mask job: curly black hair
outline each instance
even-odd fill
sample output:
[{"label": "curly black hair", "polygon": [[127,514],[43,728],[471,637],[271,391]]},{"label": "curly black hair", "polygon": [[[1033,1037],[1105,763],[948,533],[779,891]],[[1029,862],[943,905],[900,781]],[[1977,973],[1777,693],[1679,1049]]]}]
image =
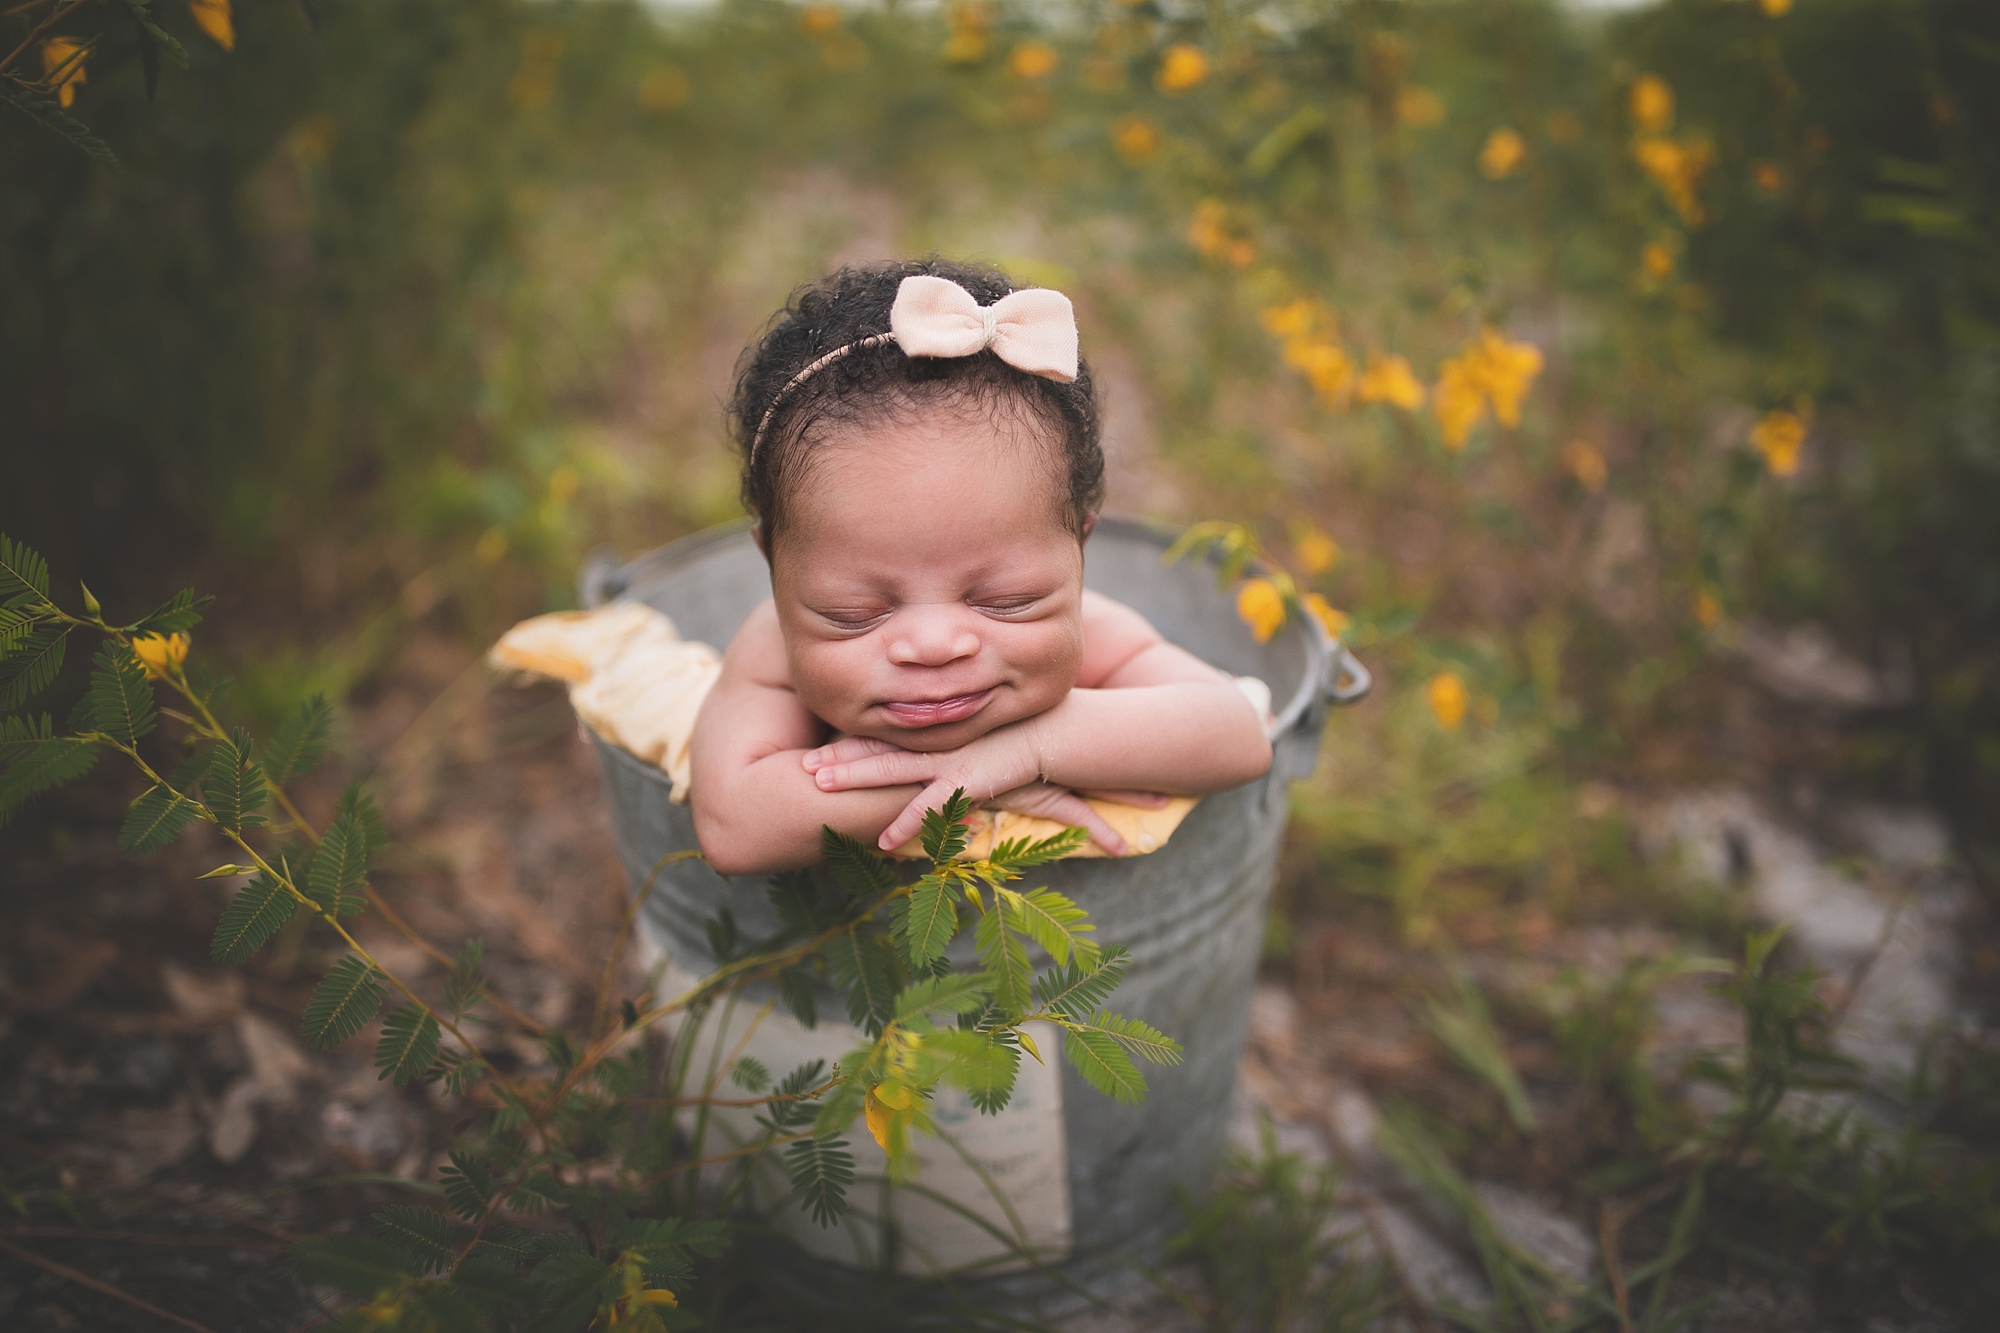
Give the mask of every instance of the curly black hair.
[{"label": "curly black hair", "polygon": [[1016,291],[1016,283],[995,268],[931,258],[847,267],[797,289],[760,338],[740,357],[728,413],[731,437],[743,455],[741,501],[761,522],[768,552],[783,521],[785,498],[806,481],[818,447],[836,434],[915,412],[983,410],[1026,424],[1048,444],[1067,527],[1082,539],[1104,491],[1100,416],[1089,368],[1080,362],[1076,380],[1064,384],[1014,369],[989,350],[964,358],[907,357],[893,342],[856,350],[816,372],[787,394],[782,390],[802,369],[834,350],[889,331],[891,309],[903,278],[925,274],[954,281],[985,307]]}]

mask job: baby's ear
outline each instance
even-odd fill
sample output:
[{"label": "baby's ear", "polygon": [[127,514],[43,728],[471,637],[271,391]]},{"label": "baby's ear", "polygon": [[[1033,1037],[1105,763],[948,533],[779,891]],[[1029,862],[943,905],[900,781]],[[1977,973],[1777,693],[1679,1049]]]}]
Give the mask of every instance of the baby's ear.
[{"label": "baby's ear", "polygon": [[1087,540],[1093,531],[1099,519],[1099,514],[1095,512],[1086,514],[1082,527],[1080,540]]},{"label": "baby's ear", "polygon": [[761,521],[756,521],[751,524],[749,531],[754,544],[769,564],[770,552],[765,536],[763,525]]}]

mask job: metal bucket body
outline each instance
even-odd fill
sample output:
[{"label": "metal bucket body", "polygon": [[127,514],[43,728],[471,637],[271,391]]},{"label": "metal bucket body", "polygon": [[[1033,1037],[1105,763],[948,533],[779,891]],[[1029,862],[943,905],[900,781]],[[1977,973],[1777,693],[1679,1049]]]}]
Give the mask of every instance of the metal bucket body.
[{"label": "metal bucket body", "polygon": [[[1068,1256],[1057,1269],[1088,1287],[1113,1253],[1150,1259],[1181,1224],[1176,1192],[1203,1193],[1219,1164],[1265,914],[1287,813],[1287,784],[1314,769],[1338,651],[1310,619],[1294,617],[1268,644],[1257,644],[1205,562],[1161,563],[1168,537],[1138,524],[1105,519],[1086,547],[1086,585],[1137,609],[1168,639],[1232,674],[1257,676],[1271,687],[1276,720],[1274,766],[1265,779],[1202,799],[1163,849],[1137,858],[1062,861],[1037,869],[1030,884],[1050,884],[1089,912],[1099,942],[1129,950],[1130,968],[1109,1007],[1164,1029],[1184,1044],[1185,1062],[1173,1068],[1147,1068],[1150,1094],[1140,1106],[1124,1106],[1096,1093],[1066,1064],[1061,1065],[1060,1118],[1067,1164]],[[583,599],[592,606],[616,596],[640,600],[670,616],[684,637],[722,647],[770,588],[765,563],[742,526],[697,535],[614,568],[586,570]],[[726,881],[696,860],[662,870],[645,911],[647,933],[683,973],[704,974],[714,966],[702,924],[727,903],[747,940],[768,937],[780,928],[759,880]],[[598,744],[621,857],[636,887],[664,854],[697,847],[690,809],[668,801],[669,782],[660,770],[600,740]],[[838,1017],[841,1005],[829,995],[821,1013]],[[969,933],[958,944],[970,960]]]}]

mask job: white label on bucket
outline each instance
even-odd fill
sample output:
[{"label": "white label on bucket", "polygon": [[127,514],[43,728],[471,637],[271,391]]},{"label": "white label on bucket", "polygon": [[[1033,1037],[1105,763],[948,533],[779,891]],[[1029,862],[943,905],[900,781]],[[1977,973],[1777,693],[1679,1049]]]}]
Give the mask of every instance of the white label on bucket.
[{"label": "white label on bucket", "polygon": [[[849,1211],[838,1226],[821,1229],[791,1196],[775,1149],[756,1173],[756,1201],[775,1227],[813,1254],[857,1266],[877,1267],[893,1245],[898,1272],[931,1276],[976,1267],[982,1273],[1006,1272],[1066,1258],[1071,1247],[1072,1225],[1059,1069],[1024,1056],[1011,1100],[998,1115],[983,1115],[957,1089],[939,1088],[930,1108],[940,1137],[914,1136],[917,1177],[908,1185],[887,1185],[885,1155],[858,1119],[845,1135],[858,1177],[848,1195]],[[774,1081],[813,1059],[833,1063],[868,1042],[862,1031],[825,1014],[814,1029],[805,1029],[787,1011],[726,1002],[710,1014],[688,1060],[684,1096],[699,1093],[719,1049],[726,1060],[740,1050],[768,1068]],[[753,1109],[731,1108],[711,1112],[710,1130],[727,1137],[701,1146],[708,1157],[758,1135]],[[667,959],[655,994],[682,994],[700,979]],[[650,973],[662,953],[643,921],[638,940]],[[1053,1057],[1061,1037],[1052,1030],[1037,1035],[1037,1047]],[[718,1069],[715,1097],[743,1097]]]}]

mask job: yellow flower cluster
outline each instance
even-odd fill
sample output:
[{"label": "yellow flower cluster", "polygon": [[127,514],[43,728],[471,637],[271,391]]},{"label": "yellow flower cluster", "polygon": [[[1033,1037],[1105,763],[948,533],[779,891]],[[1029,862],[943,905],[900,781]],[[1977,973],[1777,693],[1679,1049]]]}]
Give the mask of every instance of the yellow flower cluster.
[{"label": "yellow flower cluster", "polygon": [[1309,297],[1300,297],[1286,304],[1266,308],[1260,316],[1266,330],[1281,341],[1284,364],[1302,374],[1330,407],[1345,406],[1350,397],[1363,403],[1385,402],[1412,411],[1420,408],[1426,395],[1406,358],[1372,351],[1358,377],[1354,361],[1340,343],[1336,316],[1322,304]]},{"label": "yellow flower cluster", "polygon": [[1673,123],[1676,103],[1672,87],[1657,75],[1645,74],[1634,81],[1629,97],[1630,112],[1638,131],[1633,144],[1634,158],[1643,171],[1661,188],[1684,221],[1691,226],[1700,225],[1706,217],[1698,196],[1701,181],[1714,160],[1713,148],[1705,137],[1691,133],[1676,139],[1667,134]]},{"label": "yellow flower cluster", "polygon": [[1371,352],[1356,387],[1355,397],[1363,403],[1386,402],[1407,411],[1417,411],[1425,401],[1425,390],[1413,372],[1409,363],[1403,356]]},{"label": "yellow flower cluster", "polygon": [[1268,642],[1284,624],[1287,616],[1283,595],[1270,579],[1255,578],[1247,581],[1239,588],[1236,600],[1236,609],[1239,616],[1251,629],[1255,639],[1260,644]]},{"label": "yellow flower cluster", "polygon": [[988,33],[992,20],[992,12],[986,4],[972,1],[953,5],[947,15],[949,34],[939,54],[948,62],[958,64],[976,63],[984,57],[988,42]]},{"label": "yellow flower cluster", "polygon": [[1410,85],[1398,91],[1395,104],[1397,117],[1402,124],[1417,129],[1432,127],[1443,122],[1446,116],[1445,106],[1433,91],[1420,86]]},{"label": "yellow flower cluster", "polygon": [[230,0],[189,0],[191,15],[206,34],[226,51],[233,51],[234,42],[233,17]]},{"label": "yellow flower cluster", "polygon": [[1316,528],[1308,528],[1297,537],[1293,544],[1295,561],[1299,570],[1308,578],[1314,578],[1332,568],[1340,560],[1341,552],[1336,541],[1328,534]]},{"label": "yellow flower cluster", "polygon": [[1028,81],[1038,81],[1046,78],[1055,71],[1059,63],[1058,53],[1050,44],[1036,39],[1018,44],[1010,54],[1008,62],[1009,73],[1016,78]]},{"label": "yellow flower cluster", "polygon": [[73,104],[77,87],[88,81],[83,59],[79,58],[84,49],[83,44],[66,37],[53,37],[44,44],[42,54],[44,78],[52,78],[61,72],[61,79],[55,89],[60,107],[67,108]]},{"label": "yellow flower cluster", "polygon": [[184,632],[168,635],[153,634],[136,636],[131,640],[132,651],[144,667],[148,676],[157,679],[165,678],[177,671],[185,662],[190,644],[190,636]]},{"label": "yellow flower cluster", "polygon": [[1511,428],[1519,424],[1521,404],[1544,365],[1542,353],[1531,343],[1510,341],[1489,327],[1456,357],[1444,362],[1430,399],[1447,447],[1461,449],[1489,407],[1500,424]]},{"label": "yellow flower cluster", "polygon": [[1749,437],[1751,443],[1763,456],[1770,473],[1777,476],[1791,476],[1797,471],[1803,443],[1808,430],[1809,408],[1802,407],[1799,411],[1778,410],[1767,413],[1752,427]]},{"label": "yellow flower cluster", "polygon": [[1138,116],[1126,116],[1115,123],[1112,132],[1113,146],[1123,160],[1135,166],[1151,159],[1158,151],[1161,141],[1161,134],[1157,126],[1150,121]]},{"label": "yellow flower cluster", "polygon": [[1479,171],[1489,179],[1498,181],[1511,174],[1526,157],[1526,142],[1520,134],[1510,127],[1503,126],[1493,130],[1485,141],[1478,158]]},{"label": "yellow flower cluster", "polygon": [[1571,442],[1564,448],[1563,461],[1566,469],[1587,492],[1596,493],[1603,490],[1608,480],[1608,465],[1601,451],[1588,441],[1579,439]]},{"label": "yellow flower cluster", "polygon": [[1210,63],[1206,54],[1199,48],[1188,44],[1176,44],[1166,49],[1155,77],[1155,86],[1161,92],[1171,96],[1188,92],[1206,81],[1210,72]]},{"label": "yellow flower cluster", "polygon": [[1236,234],[1232,226],[1228,207],[1220,200],[1211,198],[1201,201],[1188,231],[1188,240],[1205,257],[1222,260],[1241,273],[1256,261],[1257,250],[1255,241]]},{"label": "yellow flower cluster", "polygon": [[1429,682],[1426,691],[1428,703],[1440,727],[1447,731],[1455,730],[1462,722],[1469,706],[1469,692],[1460,677],[1451,671],[1437,673]]}]

